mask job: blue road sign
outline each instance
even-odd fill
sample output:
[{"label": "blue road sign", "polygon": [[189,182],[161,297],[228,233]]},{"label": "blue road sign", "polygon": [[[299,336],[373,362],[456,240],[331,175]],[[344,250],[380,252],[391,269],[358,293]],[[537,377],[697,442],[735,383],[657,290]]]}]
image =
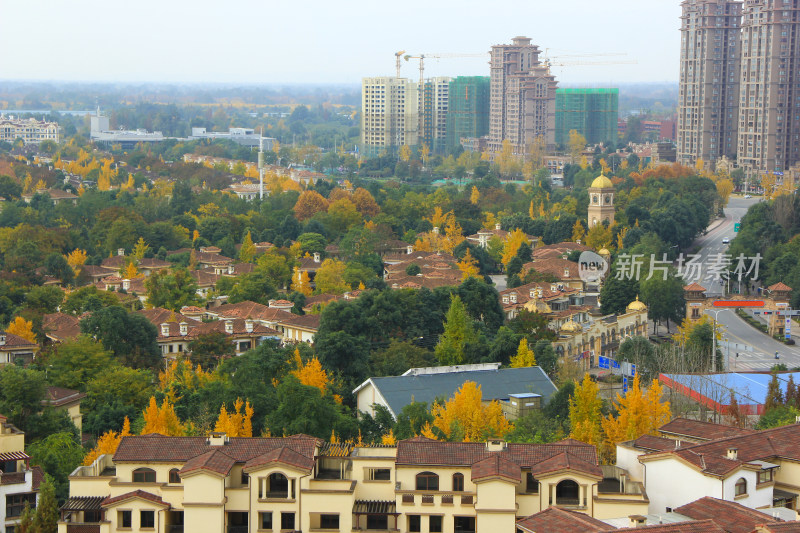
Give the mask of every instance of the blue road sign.
[{"label": "blue road sign", "polygon": [[627,393],[628,387],[628,378],[625,376],[623,376],[623,394]]}]

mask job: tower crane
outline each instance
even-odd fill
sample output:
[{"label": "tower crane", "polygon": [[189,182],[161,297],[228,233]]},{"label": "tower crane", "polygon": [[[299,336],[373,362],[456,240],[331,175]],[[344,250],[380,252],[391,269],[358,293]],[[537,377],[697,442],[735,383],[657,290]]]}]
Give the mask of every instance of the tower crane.
[{"label": "tower crane", "polygon": [[403,50],[395,53],[396,61],[396,77],[398,78],[400,77],[401,65],[401,60],[403,56],[404,53],[405,55],[405,50]]}]

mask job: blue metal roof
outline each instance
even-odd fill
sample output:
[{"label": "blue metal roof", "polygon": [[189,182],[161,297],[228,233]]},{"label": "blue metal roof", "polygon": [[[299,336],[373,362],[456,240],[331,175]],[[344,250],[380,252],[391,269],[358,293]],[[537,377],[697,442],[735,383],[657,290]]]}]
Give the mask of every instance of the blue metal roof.
[{"label": "blue metal roof", "polygon": [[[732,390],[739,405],[760,405],[765,403],[769,383],[773,377],[770,373],[721,373],[708,375],[694,374],[664,374],[670,379],[711,399],[727,405],[730,395]],[[800,384],[800,372],[778,373],[778,378],[782,393],[786,392],[789,377],[793,376],[794,383]]]},{"label": "blue metal roof", "polygon": [[436,398],[450,398],[467,381],[472,381],[481,386],[483,400],[507,400],[511,394],[521,394],[530,393],[542,395],[544,405],[556,391],[556,387],[540,367],[535,367],[497,369],[413,375],[371,378],[372,383],[388,404],[391,411],[396,417],[404,407],[412,402],[427,402],[430,406]]}]

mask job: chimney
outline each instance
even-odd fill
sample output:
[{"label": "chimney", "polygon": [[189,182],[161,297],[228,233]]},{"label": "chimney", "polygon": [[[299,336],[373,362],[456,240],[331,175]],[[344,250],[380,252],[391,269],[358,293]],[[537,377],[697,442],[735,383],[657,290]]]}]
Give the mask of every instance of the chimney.
[{"label": "chimney", "polygon": [[180,335],[184,336],[187,335],[188,331],[188,324],[185,322],[181,322],[179,325],[180,331]]},{"label": "chimney", "polygon": [[795,423],[800,424],[800,415],[797,415],[795,418]]},{"label": "chimney", "polygon": [[6,334],[7,333],[3,332],[1,333],[0,334],[0,345],[5,345],[6,343]]},{"label": "chimney", "polygon": [[435,235],[439,235],[439,228],[434,226],[432,230]]},{"label": "chimney", "polygon": [[497,230],[501,230],[501,225],[499,222],[495,224],[495,229]]},{"label": "chimney", "polygon": [[320,263],[320,253],[316,252],[314,252],[313,257],[315,263]]},{"label": "chimney", "polygon": [[738,449],[734,447],[732,447],[727,449],[727,458],[731,460],[737,460],[738,454]]},{"label": "chimney", "polygon": [[629,526],[633,528],[641,527],[646,525],[646,517],[642,515],[629,515],[630,522]]},{"label": "chimney", "polygon": [[208,446],[224,446],[229,442],[229,438],[226,433],[222,432],[212,432],[209,436],[207,442]]},{"label": "chimney", "polygon": [[126,279],[122,280],[122,288],[127,291],[128,290],[130,289],[130,281],[129,279]]},{"label": "chimney", "polygon": [[117,253],[118,256],[125,256],[125,249],[123,248],[118,248]]},{"label": "chimney", "polygon": [[233,321],[231,320],[226,320],[225,323],[225,330],[227,334],[233,334],[234,328]]},{"label": "chimney", "polygon": [[507,443],[502,440],[491,440],[486,442],[486,450],[490,452],[496,452],[505,450]]},{"label": "chimney", "polygon": [[249,319],[245,321],[245,328],[248,333],[252,333],[254,325],[254,321]]},{"label": "chimney", "polygon": [[414,249],[413,245],[409,245],[406,247],[407,255],[412,255],[414,250]]},{"label": "chimney", "polygon": [[167,323],[162,323],[161,325],[160,323],[161,331],[161,335],[167,337],[165,336],[169,336],[169,324]]}]

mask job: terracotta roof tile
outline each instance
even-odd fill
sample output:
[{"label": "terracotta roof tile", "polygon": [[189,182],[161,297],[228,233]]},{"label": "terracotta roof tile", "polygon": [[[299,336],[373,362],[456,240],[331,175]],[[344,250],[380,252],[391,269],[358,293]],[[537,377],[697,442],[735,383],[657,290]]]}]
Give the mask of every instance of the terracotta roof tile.
[{"label": "terracotta roof tile", "polygon": [[303,471],[310,472],[314,466],[314,459],[299,453],[291,448],[285,446],[273,450],[250,460],[245,463],[244,468],[247,472],[274,463],[279,463],[299,469]]},{"label": "terracotta roof tile", "polygon": [[792,291],[792,288],[782,282],[779,282],[769,287],[768,288],[769,291],[776,291],[785,292]]},{"label": "terracotta roof tile", "polygon": [[554,456],[567,452],[589,465],[597,465],[596,449],[592,446],[579,445],[533,444],[515,444],[509,443],[504,451],[498,452],[491,452],[487,450],[485,443],[469,442],[443,442],[420,438],[401,440],[398,444],[396,465],[441,465],[470,466],[493,455],[498,454],[524,468],[528,468]]},{"label": "terracotta roof tile", "polygon": [[705,441],[735,436],[746,435],[756,433],[756,430],[737,428],[732,426],[682,418],[676,418],[660,427],[659,430],[662,434],[674,435],[680,437],[686,437]]},{"label": "terracotta roof tile", "polygon": [[141,490],[138,490],[130,492],[111,498],[107,498],[103,500],[102,505],[104,507],[108,507],[127,500],[136,498],[146,500],[166,507],[170,507],[169,503],[164,502],[160,496]]},{"label": "terracotta roof tile", "polygon": [[217,448],[204,453],[193,458],[186,462],[179,472],[181,476],[196,471],[205,470],[217,473],[223,475],[227,475],[237,461]]},{"label": "terracotta roof tile", "polygon": [[615,531],[628,531],[637,532],[641,531],[657,533],[726,533],[724,529],[711,520],[703,520],[701,521],[689,521],[677,523],[646,526],[641,526],[633,528],[622,528]]},{"label": "terracotta roof tile", "polygon": [[702,286],[695,282],[689,285],[688,285],[683,288],[684,291],[697,292],[705,292],[706,288],[702,287]]},{"label": "terracotta roof tile", "polygon": [[46,396],[43,402],[47,402],[47,404],[56,407],[68,404],[86,397],[86,393],[80,392],[81,391],[66,388],[53,386],[48,386],[46,389]]},{"label": "terracotta roof tile", "polygon": [[[123,437],[114,456],[114,462],[165,462],[169,463],[186,462],[195,457],[218,448],[208,444],[206,437],[169,437],[156,434]],[[281,447],[287,447],[306,457],[313,458],[317,439],[307,436],[284,438],[243,438],[231,437],[224,447],[224,453],[238,462],[243,463]]]},{"label": "terracotta roof tile", "polygon": [[38,347],[37,343],[32,343],[26,339],[22,337],[7,332],[3,332],[3,335],[6,337],[4,345],[0,345],[0,351],[6,348],[29,348],[34,349]]},{"label": "terracotta roof tile", "polygon": [[756,533],[800,533],[800,522],[796,521],[790,522],[774,522],[758,524],[759,528]]},{"label": "terracotta roof tile", "polygon": [[556,507],[550,507],[545,510],[520,520],[516,524],[517,528],[523,531],[531,533],[593,533],[616,530],[616,528],[599,520],[582,513]]},{"label": "terracotta roof tile", "polygon": [[47,336],[58,342],[75,338],[80,334],[79,318],[58,312],[57,313],[47,314],[42,317],[42,326]]},{"label": "terracotta roof tile", "polygon": [[751,533],[757,524],[764,523],[769,517],[763,513],[734,502],[709,497],[705,497],[673,510],[695,520],[711,519],[729,533]]},{"label": "terracotta roof tile", "polygon": [[520,483],[522,474],[519,464],[513,462],[497,454],[495,454],[472,465],[471,474],[471,478],[474,483],[485,479],[498,477],[506,479],[514,483]]},{"label": "terracotta roof tile", "polygon": [[564,470],[573,470],[597,477],[602,479],[603,475],[601,468],[594,462],[588,462],[583,460],[569,452],[566,451],[531,466],[531,473],[535,476],[540,476],[547,474]]}]

